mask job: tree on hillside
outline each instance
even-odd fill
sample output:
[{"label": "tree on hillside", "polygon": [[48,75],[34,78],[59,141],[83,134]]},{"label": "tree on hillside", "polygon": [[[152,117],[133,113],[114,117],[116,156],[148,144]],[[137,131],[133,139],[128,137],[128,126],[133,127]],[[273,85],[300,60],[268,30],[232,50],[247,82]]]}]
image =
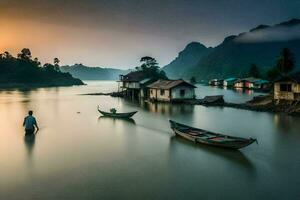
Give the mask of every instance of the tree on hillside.
[{"label": "tree on hillside", "polygon": [[23,48],[19,54],[17,55],[18,59],[25,60],[30,60],[31,58],[31,53],[30,49],[27,48]]},{"label": "tree on hillside", "polygon": [[279,77],[281,76],[285,76],[294,69],[295,64],[295,60],[293,55],[291,51],[287,48],[284,48],[281,52],[277,60],[276,66],[268,71],[267,74],[268,79],[270,80],[274,80]]},{"label": "tree on hillside", "polygon": [[45,63],[43,66],[44,70],[48,71],[49,72],[57,71],[55,69],[55,66],[49,63]]},{"label": "tree on hillside", "polygon": [[190,83],[195,84],[196,82],[196,78],[193,76],[192,78],[191,76]]},{"label": "tree on hillside", "polygon": [[267,79],[271,81],[272,81],[279,77],[280,75],[280,73],[278,69],[277,68],[273,68],[269,70],[268,69],[267,75]]},{"label": "tree on hillside", "polygon": [[166,73],[162,70],[160,68],[155,58],[149,56],[145,56],[141,58],[140,61],[142,63],[140,67],[136,67],[136,70],[141,71],[143,71],[146,75],[148,77],[152,77],[162,79],[167,79]]},{"label": "tree on hillside", "polygon": [[40,67],[41,66],[41,62],[39,61],[37,57],[35,57],[33,61],[34,61],[35,64]]},{"label": "tree on hillside", "polygon": [[288,74],[290,72],[294,69],[295,63],[294,57],[292,53],[288,48],[284,48],[281,52],[277,61],[277,65],[276,66],[280,73],[284,75]]},{"label": "tree on hillside", "polygon": [[4,59],[10,59],[14,57],[7,51],[6,51],[2,54]]},{"label": "tree on hillside", "polygon": [[151,69],[155,70],[159,69],[158,63],[157,63],[156,59],[149,56],[145,56],[141,58],[140,61],[141,62],[142,62],[141,68],[144,69]]},{"label": "tree on hillside", "polygon": [[[0,83],[5,85],[6,84],[27,84],[32,85],[30,84],[45,86],[73,85],[79,85],[83,84],[81,80],[73,78],[69,73],[63,73],[59,71],[56,71],[54,65],[50,64],[45,64],[44,67],[40,67],[41,63],[39,62],[38,58],[31,59],[31,53],[29,49],[25,48],[15,57],[8,52],[1,53],[0,60]],[[59,62],[58,63],[56,59],[57,66]]]},{"label": "tree on hillside", "polygon": [[168,80],[168,78],[165,72],[166,71],[160,70],[158,75],[159,77],[157,78]]},{"label": "tree on hillside", "polygon": [[248,76],[256,78],[259,78],[260,77],[260,73],[257,66],[255,64],[251,64],[249,71]]},{"label": "tree on hillside", "polygon": [[59,63],[61,61],[57,58],[54,58],[54,68],[56,71],[60,71],[59,67]]},{"label": "tree on hillside", "polygon": [[59,65],[60,60],[58,58],[54,58],[54,65]]}]

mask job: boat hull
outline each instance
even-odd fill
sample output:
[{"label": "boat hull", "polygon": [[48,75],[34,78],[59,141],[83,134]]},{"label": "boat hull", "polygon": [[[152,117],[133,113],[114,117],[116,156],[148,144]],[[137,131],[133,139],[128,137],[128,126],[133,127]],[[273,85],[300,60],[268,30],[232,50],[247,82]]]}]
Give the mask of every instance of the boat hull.
[{"label": "boat hull", "polygon": [[[251,144],[257,140],[252,138],[248,139],[220,134],[207,131],[204,130],[191,127],[181,124],[175,122],[170,120],[171,126],[171,128],[177,136],[179,136],[195,143],[199,143],[212,146],[226,148],[235,149],[239,149],[247,146]],[[200,134],[197,135],[192,135],[188,133],[190,132],[195,132]],[[209,138],[221,138],[224,140],[214,140]]]},{"label": "boat hull", "polygon": [[98,109],[98,110],[102,115],[106,117],[119,118],[130,118],[137,113],[137,111],[126,113],[111,113],[102,111]]}]

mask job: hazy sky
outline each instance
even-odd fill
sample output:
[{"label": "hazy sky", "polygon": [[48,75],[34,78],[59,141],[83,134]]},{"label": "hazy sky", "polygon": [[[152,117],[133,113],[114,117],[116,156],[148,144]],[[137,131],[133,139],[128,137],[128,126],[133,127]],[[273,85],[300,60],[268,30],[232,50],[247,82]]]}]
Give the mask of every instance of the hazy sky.
[{"label": "hazy sky", "polygon": [[155,57],[162,66],[170,62],[186,44],[192,41],[198,41],[208,46],[214,46],[220,43],[226,36],[246,31],[260,24],[275,24],[293,18],[300,18],[300,0],[156,0],[66,0],[0,0],[0,52],[7,50],[14,54],[24,47],[30,48],[34,57],[38,57],[42,62],[51,61],[55,57],[60,58],[62,64],[82,63],[91,66],[99,66],[125,68],[136,66],[141,56],[148,55]]}]

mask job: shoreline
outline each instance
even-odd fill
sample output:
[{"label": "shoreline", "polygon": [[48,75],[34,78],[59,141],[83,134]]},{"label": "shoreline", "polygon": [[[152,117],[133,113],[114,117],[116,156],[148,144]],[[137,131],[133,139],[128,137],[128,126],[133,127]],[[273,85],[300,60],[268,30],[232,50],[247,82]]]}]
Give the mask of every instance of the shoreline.
[{"label": "shoreline", "polygon": [[11,89],[34,89],[41,88],[58,87],[66,87],[75,86],[88,85],[84,83],[82,84],[35,84],[17,83],[0,83],[0,90]]},{"label": "shoreline", "polygon": [[124,98],[124,94],[121,92],[110,92],[106,93],[101,92],[97,93],[92,93],[78,94],[79,95],[85,95],[89,96],[87,95],[94,96],[107,96],[116,97],[120,97]]},{"label": "shoreline", "polygon": [[223,98],[223,96],[213,96],[211,97],[215,97],[215,101],[211,102],[207,102],[203,101],[206,97],[204,99],[196,100],[196,102],[192,104],[195,105],[200,105],[208,107],[223,107],[239,109],[259,112],[278,113],[279,113],[296,116],[300,116],[300,103],[296,102],[282,101],[278,103],[275,103],[272,96],[270,94],[266,95],[263,95],[255,97],[251,100],[244,103],[237,103],[225,102]]},{"label": "shoreline", "polygon": [[231,86],[216,86],[210,85],[206,83],[198,83],[196,84],[201,84],[201,85],[214,88],[225,89],[225,88],[229,90],[238,91],[240,90],[245,91],[252,91],[260,93],[264,93],[266,94],[270,93],[271,89],[264,89],[248,88],[235,88]]},{"label": "shoreline", "polygon": [[[286,114],[296,116],[300,116],[300,103],[283,101],[283,102],[276,104],[273,100],[272,96],[269,94],[267,95],[262,95],[254,97],[253,99],[244,103],[237,103],[225,102],[222,95],[211,96],[207,96],[202,99],[198,99],[188,100],[177,102],[166,102],[164,103],[176,104],[195,105],[199,105],[207,107],[223,107],[239,109],[259,112],[278,113]],[[124,98],[124,94],[121,92],[115,92],[103,93],[95,93],[79,94],[82,95],[97,95],[104,96],[119,97]]]}]

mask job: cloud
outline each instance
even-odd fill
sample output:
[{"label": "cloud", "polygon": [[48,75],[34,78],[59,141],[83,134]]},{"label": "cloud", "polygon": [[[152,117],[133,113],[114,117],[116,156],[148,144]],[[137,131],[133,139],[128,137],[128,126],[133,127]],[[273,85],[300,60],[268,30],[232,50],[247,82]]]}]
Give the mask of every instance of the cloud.
[{"label": "cloud", "polygon": [[234,40],[238,42],[244,43],[261,42],[267,42],[284,41],[288,41],[298,39],[300,39],[300,23],[299,25],[293,26],[280,26],[270,27],[263,29],[257,30],[255,31],[242,34]]}]

